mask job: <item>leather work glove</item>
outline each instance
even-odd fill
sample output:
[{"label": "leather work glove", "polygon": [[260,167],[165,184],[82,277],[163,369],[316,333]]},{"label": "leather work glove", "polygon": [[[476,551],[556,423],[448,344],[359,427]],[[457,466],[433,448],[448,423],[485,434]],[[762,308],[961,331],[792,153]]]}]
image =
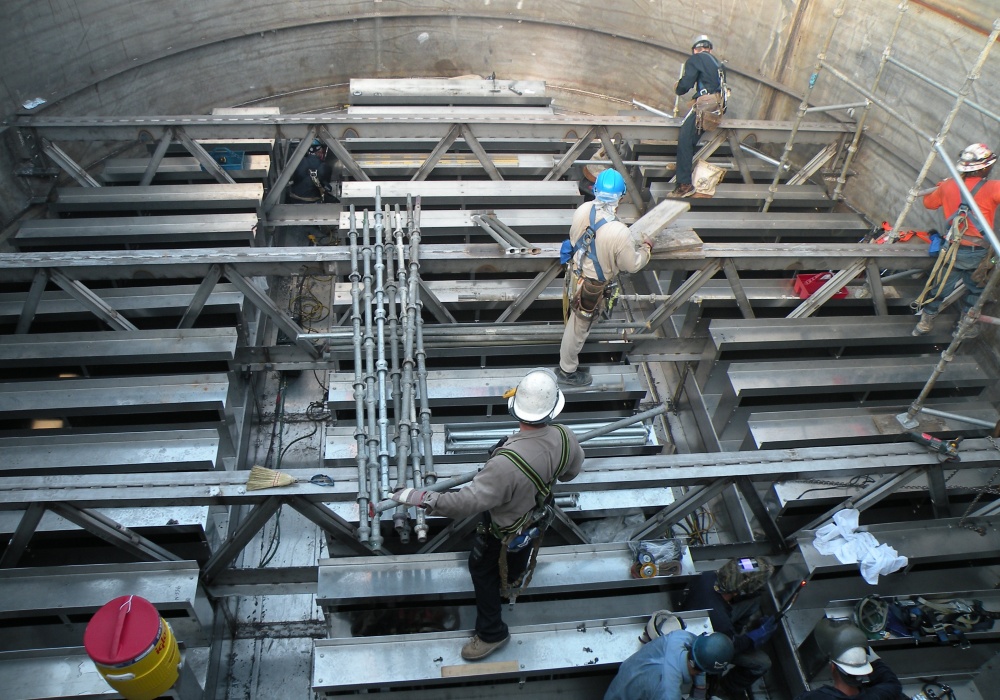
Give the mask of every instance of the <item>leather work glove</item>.
[{"label": "leather work glove", "polygon": [[419,490],[412,488],[401,488],[392,493],[390,497],[393,500],[401,504],[423,508],[430,507],[425,503],[428,491],[423,490]]},{"label": "leather work glove", "polygon": [[755,649],[759,648],[771,638],[777,627],[777,622],[773,616],[766,616],[759,626],[746,634],[752,642]]},{"label": "leather work glove", "polygon": [[651,252],[655,246],[655,242],[653,238],[645,234],[642,239],[642,245],[648,246]]}]

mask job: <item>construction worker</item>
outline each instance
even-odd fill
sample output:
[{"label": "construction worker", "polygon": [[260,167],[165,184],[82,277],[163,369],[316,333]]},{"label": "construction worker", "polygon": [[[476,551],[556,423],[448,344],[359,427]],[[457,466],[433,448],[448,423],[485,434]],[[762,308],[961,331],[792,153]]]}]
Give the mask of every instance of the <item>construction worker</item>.
[{"label": "construction worker", "polygon": [[816,625],[814,637],[821,652],[828,660],[833,681],[833,686],[825,686],[800,694],[795,700],[826,700],[846,698],[856,698],[860,700],[906,700],[898,678],[868,647],[868,638],[863,630],[847,619],[832,619],[824,617]]},{"label": "construction worker", "polygon": [[[551,421],[563,410],[565,399],[551,370],[539,368],[528,372],[517,386],[508,402],[509,413],[519,421],[519,431],[496,446],[482,469],[470,483],[457,491],[437,493],[409,488],[399,489],[390,497],[399,503],[426,508],[430,514],[459,518],[482,512],[483,516],[469,559],[469,569],[474,586],[477,612],[474,635],[461,650],[462,658],[470,661],[484,658],[506,644],[511,636],[501,616],[502,596],[523,586],[522,574],[528,577],[546,525],[551,518],[551,490],[556,480],[569,481],[580,473],[584,460],[583,450],[572,431]],[[525,539],[531,539],[530,546],[525,546]]]},{"label": "construction worker", "polygon": [[771,660],[761,648],[771,637],[778,627],[774,616],[760,617],[760,594],[774,570],[771,564],[761,559],[746,557],[730,560],[716,572],[704,572],[687,587],[680,610],[708,610],[713,629],[731,639],[735,650],[731,668],[720,678],[716,694],[727,700],[744,700],[753,684],[771,668]]},{"label": "construction worker", "polygon": [[625,181],[615,169],[606,169],[598,175],[593,187],[594,201],[584,203],[575,211],[568,241],[564,242],[561,260],[567,266],[567,282],[571,308],[561,342],[559,365],[556,372],[560,385],[568,387],[589,386],[593,381],[588,369],[579,367],[579,356],[592,326],[604,305],[609,286],[620,272],[637,272],[649,262],[654,244],[652,238],[646,237],[637,246],[627,226],[617,219],[616,212],[619,203],[626,190]]},{"label": "construction worker", "polygon": [[674,630],[663,636],[655,636],[638,651],[623,661],[616,675],[605,694],[604,700],[681,700],[686,690],[689,698],[700,700],[707,697],[707,674],[718,674],[725,668],[733,653],[733,645],[729,638],[719,633],[702,634],[697,636],[685,630]]},{"label": "construction worker", "polygon": [[709,107],[718,112],[718,119],[725,110],[728,93],[725,86],[725,72],[720,62],[712,53],[713,45],[707,35],[699,35],[692,43],[692,55],[686,60],[682,75],[674,88],[676,95],[681,96],[696,88],[694,106],[685,118],[680,130],[677,147],[675,189],[667,196],[680,198],[692,196],[696,191],[692,183],[693,159],[696,146],[704,131],[716,127],[704,124],[704,108]]},{"label": "construction worker", "polygon": [[[916,303],[921,309],[921,318],[912,333],[915,337],[931,331],[944,299],[953,292],[960,282],[965,284],[967,295],[958,303],[962,315],[976,304],[983,288],[976,282],[972,275],[980,265],[992,258],[992,250],[989,242],[985,240],[975,217],[971,215],[955,180],[950,178],[939,183],[935,189],[923,197],[923,204],[928,209],[942,209],[949,231],[950,246],[959,245],[950,251],[954,258],[954,265],[940,289],[936,283],[932,289],[926,289]],[[983,143],[969,145],[962,151],[956,165],[966,186],[986,220],[992,227],[1000,200],[1000,181],[991,181],[987,179],[998,157]],[[966,338],[976,337],[981,329],[977,323],[967,333]],[[937,253],[942,262],[949,259],[949,248]],[[934,297],[928,302],[923,304],[923,297],[929,293]]]},{"label": "construction worker", "polygon": [[320,140],[315,140],[296,168],[291,179],[288,193],[290,203],[313,203],[322,202],[328,195],[332,195],[333,185],[332,186],[333,170],[332,165],[327,161],[328,149]]}]

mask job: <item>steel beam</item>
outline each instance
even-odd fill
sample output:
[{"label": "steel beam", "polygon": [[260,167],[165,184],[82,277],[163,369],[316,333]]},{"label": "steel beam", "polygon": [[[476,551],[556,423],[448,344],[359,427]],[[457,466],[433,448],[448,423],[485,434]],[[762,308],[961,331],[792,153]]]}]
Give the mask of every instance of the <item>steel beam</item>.
[{"label": "steel beam", "polygon": [[182,559],[132,530],[126,528],[99,512],[79,507],[75,504],[60,502],[49,502],[47,508],[92,534],[116,547],[125,551],[142,561],[148,560],[159,561],[182,561]]},{"label": "steel beam", "polygon": [[19,522],[16,530],[9,540],[3,553],[0,557],[0,568],[12,568],[17,566],[44,514],[46,509],[45,504],[41,503],[31,503],[25,510]]},{"label": "steel beam", "polygon": [[49,280],[49,274],[47,269],[39,269],[35,273],[21,311],[18,317],[15,334],[27,334],[33,321],[46,286]]},{"label": "steel beam", "polygon": [[49,269],[48,277],[62,289],[73,297],[114,330],[123,331],[135,331],[139,329],[78,280],[72,279],[59,269]]},{"label": "steel beam", "polygon": [[174,128],[174,135],[184,146],[188,151],[217,182],[224,184],[236,184],[236,182],[215,160],[202,146],[187,135],[183,127]]},{"label": "steel beam", "polygon": [[153,153],[150,158],[143,175],[138,184],[144,187],[150,185],[155,177],[157,170],[173,140],[173,130],[169,128],[163,130],[163,134],[158,141]]},{"label": "steel beam", "polygon": [[[746,475],[753,483],[768,484],[782,480],[813,479],[821,476],[842,479],[878,472],[895,472],[938,464],[937,455],[912,442],[687,454],[587,458],[587,469],[572,482],[556,483],[556,495],[628,488],[660,488],[702,486]],[[308,483],[316,469],[282,469],[299,480],[291,486],[259,491],[246,491],[246,473],[226,471],[134,474],[101,474],[0,477],[0,510],[23,510],[29,503],[59,500],[90,508],[183,505],[227,505],[254,504],[278,496],[294,496],[317,502],[353,502],[356,498],[356,469],[346,467],[329,470],[337,486],[323,487]],[[995,468],[997,452],[989,440],[970,438],[962,442],[962,461],[952,464],[957,469]],[[435,464],[440,480],[476,471],[481,462]]]},{"label": "steel beam", "polygon": [[351,153],[340,141],[332,135],[326,126],[321,126],[318,132],[319,136],[322,140],[330,149],[348,172],[354,180],[366,182],[370,181],[370,177],[358,164]]},{"label": "steel beam", "polygon": [[[327,275],[349,269],[350,255],[348,246],[204,249],[25,253],[0,253],[0,270],[8,282],[31,281],[38,269],[57,268],[77,279],[128,279],[139,273],[154,278],[203,280],[212,264],[231,266],[245,276],[290,276],[306,274]],[[866,244],[802,243],[767,244],[755,243],[705,243],[696,250],[681,250],[665,253],[655,250],[647,270],[697,270],[705,267],[705,261],[731,259],[737,270],[787,271],[792,264],[801,269],[832,269],[859,258],[862,271],[867,257],[873,259],[880,269],[927,269],[934,263],[932,259],[914,246],[890,246]],[[421,272],[427,274],[473,272],[488,266],[511,273],[538,273],[559,258],[559,244],[538,242],[539,254],[505,255],[492,243],[449,245],[421,244]],[[835,293],[845,281],[830,292]]]},{"label": "steel beam", "polygon": [[205,306],[222,275],[222,268],[218,265],[210,265],[205,278],[201,283],[192,298],[190,303],[181,318],[177,326],[178,329],[186,329],[192,327]]},{"label": "steel beam", "polygon": [[[280,509],[284,502],[284,497],[272,497],[255,505],[228,538],[202,567],[202,580],[207,584],[211,584],[217,575],[231,564],[251,540],[264,526],[273,515]],[[240,472],[244,479],[247,472]]]},{"label": "steel beam", "polygon": [[461,134],[466,143],[476,156],[489,176],[491,180],[500,181],[504,179],[495,165],[489,155],[472,132],[471,128],[466,124],[461,124]]},{"label": "steel beam", "polygon": [[299,338],[305,331],[282,310],[278,307],[274,301],[255,284],[246,278],[232,265],[224,265],[223,272],[228,280],[243,293],[246,298],[266,316],[271,319],[280,330],[299,347],[317,359],[320,355],[318,349],[307,340]]},{"label": "steel beam", "polygon": [[[349,129],[365,138],[423,138],[442,139],[454,125],[454,118],[432,116],[419,120],[398,116],[324,115],[318,122],[316,114],[293,115],[174,115],[122,117],[73,117],[41,115],[19,117],[14,125],[19,128],[31,128],[52,141],[135,141],[140,132],[182,126],[191,138],[204,141],[245,138],[268,140],[273,139],[276,128],[288,139],[312,139],[315,124],[323,125],[332,133],[345,133]],[[479,139],[491,138],[564,140],[567,132],[584,133],[593,126],[602,126],[630,141],[677,141],[681,124],[664,123],[663,119],[653,116],[615,116],[543,115],[519,118],[515,116],[499,117],[484,116],[463,118],[463,122],[475,127]],[[726,128],[735,132],[740,143],[751,134],[759,143],[783,143],[793,127],[793,122],[762,121],[727,119]],[[839,134],[853,132],[853,125],[824,122],[800,123],[796,133],[796,143],[826,145]]]},{"label": "steel beam", "polygon": [[452,124],[448,130],[441,138],[434,148],[414,174],[410,181],[424,181],[444,154],[449,150],[462,132],[460,124]]},{"label": "steel beam", "polygon": [[102,185],[91,176],[67,154],[55,144],[44,138],[41,139],[42,148],[46,155],[73,178],[81,187],[90,188],[100,188]]},{"label": "steel beam", "polygon": [[537,275],[529,283],[518,297],[497,319],[495,323],[511,323],[517,320],[548,286],[553,281],[559,276],[564,266],[557,260],[552,262],[551,266]]}]

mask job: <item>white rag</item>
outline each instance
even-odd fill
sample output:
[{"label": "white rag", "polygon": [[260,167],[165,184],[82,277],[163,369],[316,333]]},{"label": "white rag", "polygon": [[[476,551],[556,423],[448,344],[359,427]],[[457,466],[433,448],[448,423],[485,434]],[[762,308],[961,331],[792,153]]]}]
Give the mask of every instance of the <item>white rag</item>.
[{"label": "white rag", "polygon": [[906,556],[899,556],[894,548],[886,544],[880,544],[874,536],[867,532],[858,532],[860,512],[856,509],[844,509],[833,515],[832,522],[816,530],[813,545],[821,555],[835,555],[841,563],[860,563],[860,573],[867,583],[876,586],[880,575],[886,575],[898,570],[907,564],[908,560]]}]

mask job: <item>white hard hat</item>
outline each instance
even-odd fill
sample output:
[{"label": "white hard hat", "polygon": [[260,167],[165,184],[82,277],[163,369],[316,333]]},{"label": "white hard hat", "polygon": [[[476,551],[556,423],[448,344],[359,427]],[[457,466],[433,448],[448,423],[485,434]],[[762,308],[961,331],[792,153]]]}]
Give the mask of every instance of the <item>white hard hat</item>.
[{"label": "white hard hat", "polygon": [[986,168],[993,165],[997,160],[997,155],[993,152],[984,143],[976,143],[968,146],[963,150],[959,157],[957,164],[957,169],[961,172],[975,172]]},{"label": "white hard hat", "polygon": [[540,368],[529,371],[518,385],[513,396],[508,401],[509,413],[519,421],[529,424],[538,424],[545,423],[555,418],[564,409],[565,397],[558,388],[556,376],[550,369]]},{"label": "white hard hat", "polygon": [[865,648],[858,646],[846,649],[837,657],[832,659],[832,663],[841,671],[846,674],[852,676],[866,676],[872,673],[873,669],[867,658],[867,652]]},{"label": "white hard hat", "polygon": [[673,631],[683,629],[683,625],[679,619],[672,611],[663,609],[654,612],[647,622],[645,628],[645,636],[650,641],[658,637],[666,635]]}]

